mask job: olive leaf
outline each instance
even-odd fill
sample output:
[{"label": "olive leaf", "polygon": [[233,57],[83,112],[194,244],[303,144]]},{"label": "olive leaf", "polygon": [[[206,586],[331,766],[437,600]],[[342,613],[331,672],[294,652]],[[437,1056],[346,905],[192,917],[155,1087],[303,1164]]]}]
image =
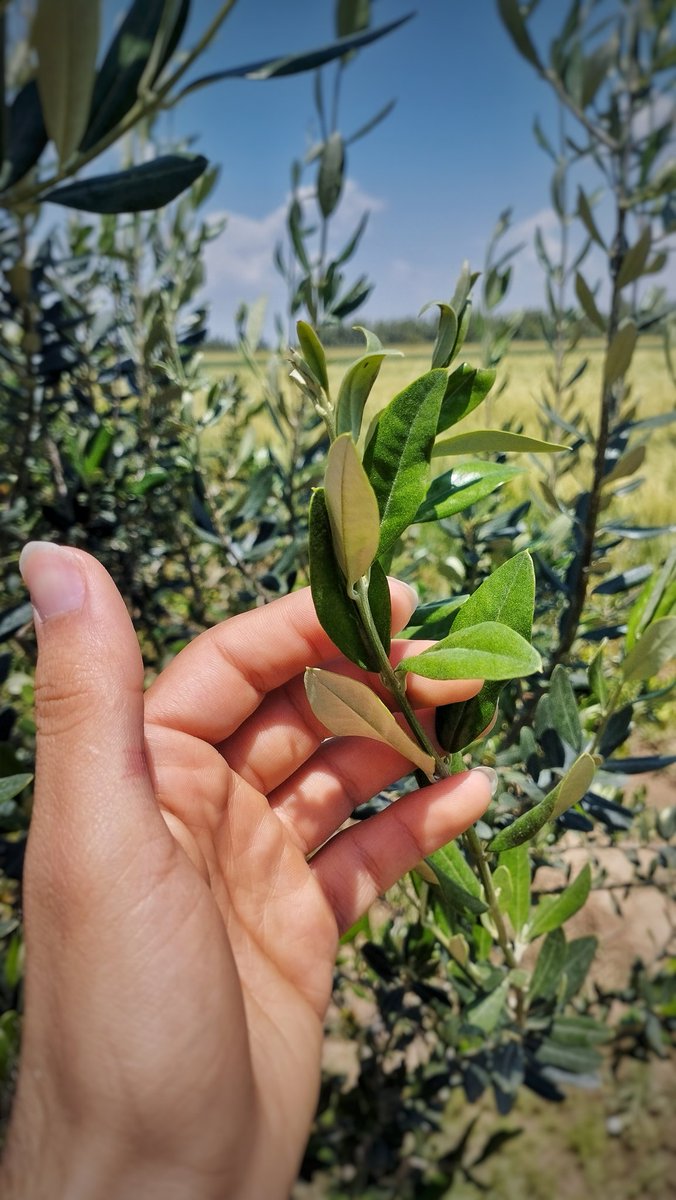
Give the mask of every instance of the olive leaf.
[{"label": "olive leaf", "polygon": [[510,451],[522,452],[555,453],[569,449],[564,445],[550,442],[502,430],[488,430],[471,431],[438,441],[434,444],[433,457],[451,456],[479,452],[501,453]]},{"label": "olive leaf", "polygon": [[446,373],[442,370],[433,370],[422,376],[397,395],[380,415],[364,456],[364,465],[376,495],[381,519],[381,527],[378,558],[388,553],[398,538],[415,519],[417,511],[425,498],[429,476],[429,465],[442,401],[446,384]]},{"label": "olive leaf", "polygon": [[497,853],[512,849],[529,841],[542,829],[547,822],[558,817],[583,798],[590,786],[596,772],[596,763],[590,754],[584,753],[579,756],[556,786],[533,808],[518,818],[494,837],[490,844],[490,850]]},{"label": "olive leaf", "polygon": [[[526,639],[530,639],[534,611],[535,579],[533,564],[529,554],[524,551],[500,566],[481,584],[456,613],[452,626],[453,631],[487,621],[496,621],[509,626]],[[447,751],[462,750],[491,725],[502,686],[500,682],[488,681],[477,696],[463,704],[441,706],[437,711],[436,726],[438,739]]]},{"label": "olive leaf", "polygon": [[56,147],[61,164],[66,162],[77,148],[87,125],[94,85],[100,25],[100,0],[39,0],[32,31],[32,38],[38,61],[37,82],[46,129]]},{"label": "olive leaf", "polygon": [[301,319],[296,326],[299,343],[307,365],[310,369],[321,387],[327,392],[329,387],[327,364],[324,349],[319,338],[313,328]]},{"label": "olive leaf", "polygon": [[305,674],[305,690],[313,713],[332,734],[339,736],[356,736],[370,738],[386,744],[409,760],[429,777],[433,777],[435,765],[433,757],[424,752],[402,729],[389,709],[365,684],[338,674],[317,668],[307,668]]},{"label": "olive leaf", "polygon": [[[377,671],[381,668],[378,659],[365,634],[356,605],[347,593],[344,578],[335,555],[331,530],[323,488],[315,490],[311,501],[309,517],[309,550],[311,591],[317,617],[322,627],[340,651],[351,661],[368,671]],[[380,640],[387,654],[390,644],[391,616],[390,594],[387,577],[376,561],[371,568],[368,593],[369,605]]]},{"label": "olive leaf", "polygon": [[534,673],[542,669],[540,655],[529,642],[509,626],[496,622],[485,622],[453,631],[429,650],[402,660],[397,667],[397,673],[404,674],[412,672],[428,678],[445,680],[478,678],[492,680],[504,680]]},{"label": "olive leaf", "polygon": [[356,326],[364,335],[366,343],[365,352],[348,369],[340,384],[336,406],[336,434],[351,433],[355,441],[359,438],[365,405],[386,356],[402,356],[400,351],[385,350],[376,335],[364,328]]},{"label": "olive leaf", "polygon": [[377,500],[350,435],[344,433],[333,442],[328,453],[325,477],[325,496],[336,556],[347,583],[352,585],[366,575],[376,556],[380,534],[380,524]]}]

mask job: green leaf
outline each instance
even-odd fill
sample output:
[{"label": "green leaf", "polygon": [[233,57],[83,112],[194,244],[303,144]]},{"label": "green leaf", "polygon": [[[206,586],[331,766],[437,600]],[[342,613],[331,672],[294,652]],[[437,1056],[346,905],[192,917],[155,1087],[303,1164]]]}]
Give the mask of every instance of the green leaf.
[{"label": "green leaf", "polygon": [[325,142],[320,160],[317,181],[317,198],[321,213],[325,219],[331,216],[339,202],[344,182],[345,152],[342,136],[337,132],[333,132]]},{"label": "green leaf", "polygon": [[528,938],[532,940],[561,926],[581,908],[587,900],[591,887],[591,869],[588,863],[573,881],[560,895],[542,897],[528,926]]},{"label": "green leaf", "polygon": [[382,26],[339,39],[325,46],[306,52],[261,60],[221,71],[196,79],[186,86],[179,95],[178,99],[199,88],[224,80],[236,78],[247,78],[253,80],[262,80],[296,74],[316,69],[327,63],[372,43],[392,32],[410,20],[414,14],[410,13],[403,17]]},{"label": "green leaf", "polygon": [[607,324],[606,320],[600,312],[596,304],[595,298],[581,273],[577,272],[575,279],[575,289],[577,298],[583,311],[589,320],[603,333],[606,331]]},{"label": "green leaf", "polygon": [[485,398],[493,386],[496,376],[495,369],[481,369],[473,368],[464,362],[449,375],[438,421],[437,434],[441,433],[474,410]]},{"label": "green leaf", "polygon": [[452,633],[429,650],[401,661],[396,670],[401,674],[414,673],[430,679],[473,679],[502,680],[520,677],[539,671],[542,667],[540,656],[531,644],[509,626],[496,622],[486,622],[459,629],[454,626]]},{"label": "green leaf", "polygon": [[600,1067],[602,1061],[598,1051],[590,1047],[584,1047],[561,1045],[550,1039],[544,1039],[537,1051],[536,1058],[541,1064],[553,1067],[574,1074],[592,1074]]},{"label": "green leaf", "polygon": [[38,161],[48,141],[36,82],[32,80],[17,93],[9,109],[8,116],[8,135],[5,164],[3,169],[1,186],[3,190],[12,186],[24,177]]},{"label": "green leaf", "polygon": [[309,368],[322,388],[327,392],[329,387],[327,364],[324,349],[319,338],[313,328],[303,320],[297,322],[297,334],[302,353]]},{"label": "green leaf", "polygon": [[578,993],[585,980],[596,953],[598,942],[596,936],[586,936],[572,940],[567,946],[566,962],[564,968],[566,979],[561,1001],[565,1005]]},{"label": "green leaf", "polygon": [[338,0],[335,16],[336,20],[336,36],[345,37],[367,28],[370,20],[370,0]]},{"label": "green leaf", "polygon": [[467,862],[457,843],[452,841],[425,859],[427,863],[433,871],[438,881],[444,902],[452,912],[469,912],[477,916],[486,911],[488,907],[484,901],[482,889],[478,879]]},{"label": "green leaf", "polygon": [[165,9],[166,0],[134,0],[110,45],[95,80],[89,120],[80,145],[81,151],[88,151],[109,134],[125,117],[138,98],[139,85],[146,69]]},{"label": "green leaf", "polygon": [[599,231],[593,216],[592,210],[587,197],[582,188],[578,187],[578,200],[577,213],[584,225],[589,235],[601,248],[605,250],[605,243]]},{"label": "green leaf", "polygon": [[569,808],[580,801],[587,792],[596,772],[596,766],[592,756],[584,752],[575,761],[556,786],[534,807],[523,814],[496,835],[491,842],[489,849],[493,852],[501,852],[529,842],[548,822],[561,815]]},{"label": "green leaf", "polygon": [[563,445],[501,430],[476,430],[446,438],[435,443],[433,450],[433,457],[448,456],[479,452],[501,453],[509,451],[551,453],[569,449]]},{"label": "green leaf", "polygon": [[670,605],[663,611],[663,604],[671,586],[676,583],[676,548],[670,554],[656,577],[652,577],[647,581],[630,610],[626,638],[626,650],[631,650],[636,640],[653,619],[670,615]]},{"label": "green leaf", "polygon": [[567,670],[562,664],[557,664],[551,676],[549,695],[554,721],[554,727],[560,736],[573,750],[580,751],[582,747],[582,731],[575,696]]},{"label": "green leaf", "polygon": [[[311,501],[309,519],[309,534],[310,583],[316,613],[322,627],[340,651],[351,661],[368,671],[379,671],[379,661],[365,635],[356,605],[347,594],[344,578],[335,555],[324,490],[320,488],[315,491]],[[370,607],[379,636],[385,650],[389,653],[391,621],[390,595],[387,578],[378,563],[374,563],[371,569],[368,595]]]},{"label": "green leaf", "polygon": [[638,336],[637,326],[631,321],[627,321],[622,325],[613,339],[607,351],[604,367],[604,386],[608,388],[619,379],[623,377],[630,366]]},{"label": "green leaf", "polygon": [[0,804],[4,804],[13,799],[33,780],[33,774],[24,773],[0,778]]},{"label": "green leaf", "polygon": [[581,800],[585,796],[593,781],[596,771],[596,763],[590,754],[584,752],[573,763],[553,792],[556,797],[551,819],[556,819]]},{"label": "green leaf", "polygon": [[54,143],[61,163],[66,162],[77,148],[87,125],[94,84],[100,25],[100,0],[39,0],[32,30],[32,40],[38,57],[37,82],[46,129]]},{"label": "green leaf", "polygon": [[344,433],[333,442],[328,453],[325,477],[325,499],[331,527],[335,554],[348,586],[352,585],[367,574],[376,556],[380,533],[380,525],[377,500],[350,435]]},{"label": "green leaf", "polygon": [[425,305],[421,311],[420,316],[431,307],[435,306],[439,307],[439,319],[436,338],[432,354],[432,368],[446,368],[450,361],[458,330],[458,319],[455,310],[446,302],[436,301]]},{"label": "green leaf", "polygon": [[529,34],[517,0],[498,0],[498,9],[502,20],[514,44],[523,57],[539,70],[541,70],[541,64],[535,47]]},{"label": "green leaf", "polygon": [[[489,576],[461,607],[453,622],[453,631],[488,621],[497,621],[509,626],[527,640],[531,638],[535,593],[535,578],[532,560],[526,551],[503,564]],[[440,706],[437,711],[436,726],[438,739],[447,751],[455,751],[463,749],[485,730],[492,720],[502,683],[487,682],[477,696],[463,704]]]},{"label": "green leaf", "polygon": [[423,751],[399,726],[394,716],[378,697],[364,684],[344,676],[316,668],[307,668],[305,674],[305,687],[308,700],[314,714],[332,734],[339,736],[358,736],[372,739],[385,743],[409,760],[431,778],[434,773],[434,759]]},{"label": "green leaf", "polygon": [[487,996],[476,1004],[466,1009],[465,1014],[466,1021],[482,1030],[487,1035],[492,1033],[496,1028],[501,1017],[505,1013],[510,983],[509,979],[505,979]]},{"label": "green leaf", "polygon": [[637,279],[643,274],[650,252],[652,241],[651,229],[648,223],[635,244],[627,249],[623,257],[617,280],[617,287],[623,288]]},{"label": "green leaf", "polygon": [[658,673],[661,668],[676,656],[676,617],[664,617],[651,624],[636,643],[623,664],[623,673],[625,680],[645,680]]},{"label": "green leaf", "polygon": [[415,520],[416,514],[426,495],[430,461],[440,408],[446,385],[445,371],[433,370],[416,380],[396,396],[380,415],[364,457],[364,465],[376,495],[381,518],[381,531],[378,557],[386,554],[406,528]]},{"label": "green leaf", "polygon": [[620,478],[625,478],[635,473],[642,465],[645,459],[646,453],[646,445],[638,445],[633,447],[619,458],[610,472],[601,480],[602,486],[606,486]]},{"label": "green leaf", "polygon": [[96,213],[128,213],[158,209],[167,204],[192,184],[206,169],[208,162],[203,156],[175,155],[162,156],[127,170],[81,180],[59,187],[45,194],[44,200],[68,207]]},{"label": "green leaf", "polygon": [[493,885],[496,895],[498,898],[500,910],[504,913],[508,913],[512,897],[512,884],[510,872],[506,866],[498,864],[492,875]]},{"label": "green leaf", "polygon": [[607,643],[604,639],[589,665],[588,670],[588,678],[590,690],[595,700],[604,707],[608,698],[608,688],[604,673],[604,666],[603,662],[605,649]]},{"label": "green leaf", "polygon": [[545,999],[552,999],[556,994],[565,969],[567,947],[565,935],[562,929],[558,928],[549,933],[543,943],[533,973],[529,993],[531,1001],[538,998]]},{"label": "green leaf", "polygon": [[526,843],[504,851],[499,856],[499,866],[504,867],[509,871],[512,883],[510,900],[507,910],[514,933],[518,935],[528,919],[530,908],[530,861]]},{"label": "green leaf", "polygon": [[356,442],[359,437],[366,402],[379,373],[384,358],[390,356],[401,356],[401,351],[384,350],[377,336],[362,327],[357,327],[364,335],[366,342],[366,352],[349,367],[341,383],[336,404],[336,434],[350,433]]},{"label": "green leaf", "polygon": [[456,514],[479,501],[492,493],[509,479],[522,472],[522,468],[488,461],[465,462],[433,480],[426,497],[415,518],[415,522],[425,522],[443,519]]}]

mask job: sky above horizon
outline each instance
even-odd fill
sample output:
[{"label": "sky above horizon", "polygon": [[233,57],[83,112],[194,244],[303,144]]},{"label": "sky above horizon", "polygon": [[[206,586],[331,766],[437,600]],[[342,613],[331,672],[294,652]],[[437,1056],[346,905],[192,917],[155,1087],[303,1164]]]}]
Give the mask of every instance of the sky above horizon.
[{"label": "sky above horizon", "polygon": [[[371,215],[360,249],[347,271],[350,279],[363,272],[376,282],[374,292],[355,320],[410,316],[430,300],[449,298],[463,259],[480,269],[488,239],[502,209],[513,208],[513,229],[507,243],[528,242],[516,261],[507,308],[542,306],[544,280],[532,246],[537,225],[553,246],[557,228],[550,197],[551,164],[532,134],[534,116],[555,140],[558,120],[556,103],[548,88],[515,50],[498,17],[493,0],[374,0],[372,25],[382,25],[415,10],[409,23],[359,53],[350,64],[343,82],[340,128],[348,136],[393,98],[397,105],[386,120],[348,150],[347,185],[332,225],[331,246],[344,244],[365,210]],[[221,166],[219,182],[209,201],[209,211],[228,216],[224,233],[208,247],[206,295],[211,307],[211,332],[231,337],[237,304],[267,295],[270,312],[284,310],[284,286],[271,262],[275,243],[284,236],[292,159],[301,157],[317,137],[312,74],[266,81],[228,80],[192,94],[162,120],[159,131],[170,138],[196,135],[193,148]],[[317,47],[333,39],[334,0],[239,0],[213,44],[187,78],[262,58]],[[541,46],[546,46],[568,9],[557,0],[542,0],[535,29]],[[219,8],[218,0],[195,0],[184,46],[189,46]],[[123,7],[119,0],[105,0],[108,24]]]}]

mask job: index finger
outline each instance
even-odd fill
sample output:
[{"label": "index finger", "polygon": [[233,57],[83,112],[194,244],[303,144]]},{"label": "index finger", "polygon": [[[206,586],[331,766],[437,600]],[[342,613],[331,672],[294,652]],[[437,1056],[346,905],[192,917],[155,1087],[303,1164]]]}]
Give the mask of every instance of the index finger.
[{"label": "index finger", "polygon": [[[266,694],[286,683],[308,666],[317,666],[336,657],[336,648],[318,622],[309,587],[272,601],[267,605],[228,619],[200,635],[181,651],[149,688],[145,700],[145,715],[148,722],[182,730],[214,744],[228,738],[256,709]],[[404,626],[415,606],[414,592],[398,580],[390,580],[393,631],[397,631]]]}]

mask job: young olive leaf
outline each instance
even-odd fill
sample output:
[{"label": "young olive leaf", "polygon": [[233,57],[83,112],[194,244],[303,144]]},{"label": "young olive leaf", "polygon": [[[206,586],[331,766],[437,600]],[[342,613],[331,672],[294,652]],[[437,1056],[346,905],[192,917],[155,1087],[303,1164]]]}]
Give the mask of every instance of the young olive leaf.
[{"label": "young olive leaf", "polygon": [[469,679],[506,680],[538,672],[542,669],[540,655],[529,642],[508,626],[495,622],[484,622],[465,629],[455,629],[445,638],[429,650],[402,660],[396,669],[399,674],[406,674],[412,672],[431,679]]},{"label": "young olive leaf", "polygon": [[306,321],[299,320],[296,325],[298,340],[306,363],[325,392],[329,389],[328,373],[325,352],[320,340],[313,328]]},{"label": "young olive leaf", "polygon": [[581,751],[583,738],[582,729],[575,696],[567,669],[561,664],[557,664],[552,674],[550,683],[549,696],[556,731],[564,742],[577,752]]},{"label": "young olive leaf", "polygon": [[94,213],[127,213],[153,210],[164,206],[189,187],[209,166],[207,159],[200,155],[171,154],[161,156],[123,171],[81,179],[58,187],[46,193],[42,199],[53,203]]},{"label": "young olive leaf", "polygon": [[484,998],[464,1010],[464,1021],[480,1029],[487,1035],[493,1034],[503,1014],[507,1015],[507,1002],[510,985],[509,979],[505,979]]},{"label": "young olive leaf", "polygon": [[452,306],[445,302],[434,301],[425,305],[420,311],[420,317],[430,308],[435,306],[439,308],[439,320],[436,338],[432,355],[432,368],[446,368],[450,363],[458,332],[458,317]]},{"label": "young olive leaf", "polygon": [[575,281],[575,289],[577,298],[583,311],[589,320],[598,328],[600,332],[604,333],[608,324],[598,308],[594,295],[581,274],[577,271]]},{"label": "young olive leaf", "polygon": [[380,523],[377,500],[350,435],[344,433],[333,442],[328,453],[325,480],[325,496],[336,557],[348,585],[352,585],[367,573],[376,556],[380,533]]},{"label": "young olive leaf", "polygon": [[[535,597],[535,576],[532,560],[525,550],[497,568],[465,602],[455,616],[452,626],[453,631],[471,626],[484,621],[497,621],[509,626],[527,640],[531,637]],[[436,724],[437,736],[446,750],[453,751],[463,749],[491,726],[502,684],[490,681],[485,683],[479,694],[463,704],[440,706],[437,711]]]},{"label": "young olive leaf", "polygon": [[596,772],[596,765],[591,755],[584,753],[575,760],[569,770],[552,790],[538,804],[502,830],[492,839],[489,848],[492,852],[501,853],[527,843],[550,821],[561,815],[584,797],[590,786]]},{"label": "young olive leaf", "polygon": [[619,458],[609,473],[603,477],[601,482],[604,487],[618,479],[630,476],[640,469],[645,459],[647,448],[645,444],[641,444],[633,447]]},{"label": "young olive leaf", "polygon": [[468,363],[463,363],[449,375],[441,407],[437,429],[437,436],[473,411],[486,397],[494,384],[497,370],[473,368]]},{"label": "young olive leaf", "polygon": [[638,331],[634,322],[627,320],[619,329],[608,348],[604,366],[604,387],[609,388],[626,373],[631,363],[638,336]]},{"label": "young olive leaf", "polygon": [[39,0],[32,30],[32,38],[38,61],[37,82],[46,129],[54,143],[61,163],[69,159],[78,146],[87,125],[95,79],[100,23],[100,0]]},{"label": "young olive leaf", "polygon": [[435,765],[432,756],[424,752],[398,724],[393,714],[375,694],[363,683],[334,673],[316,668],[307,668],[305,674],[305,689],[312,711],[331,733],[338,736],[359,736],[376,740],[388,745],[409,760],[429,777],[433,778]]},{"label": "young olive leaf", "polygon": [[576,878],[560,895],[543,897],[537,906],[527,929],[529,940],[533,940],[542,934],[550,932],[560,927],[584,905],[591,889],[591,868],[587,863]]},{"label": "young olive leaf", "polygon": [[429,467],[440,410],[446,383],[446,372],[434,369],[416,380],[396,396],[381,413],[365,452],[364,465],[376,495],[381,519],[381,527],[378,557],[385,555],[408,526],[414,521],[418,510],[426,495],[429,476]]},{"label": "young olive leaf", "polygon": [[676,656],[676,617],[665,617],[654,621],[646,630],[636,643],[624,662],[622,669],[625,680],[645,680],[658,673],[659,670]]},{"label": "young olive leaf", "polygon": [[499,867],[503,867],[508,870],[511,878],[511,894],[507,910],[514,931],[517,935],[528,920],[530,909],[530,860],[526,844],[521,845],[505,850],[500,854]]},{"label": "young olive leaf", "polygon": [[[310,582],[313,600],[318,619],[322,627],[337,647],[348,659],[367,671],[379,671],[380,664],[365,634],[356,605],[349,597],[345,588],[345,581],[335,555],[330,524],[326,506],[324,488],[314,491],[310,506],[308,538],[309,542]],[[376,561],[371,568],[368,594],[370,607],[381,642],[388,653],[390,645],[391,613],[389,586],[385,574]]]},{"label": "young olive leaf", "polygon": [[338,204],[344,183],[345,154],[344,143],[341,134],[334,130],[325,142],[322,151],[317,179],[317,198],[322,215],[326,219],[333,213]]},{"label": "young olive leaf", "polygon": [[670,601],[670,589],[676,588],[676,547],[670,554],[657,575],[648,580],[639,594],[630,611],[627,626],[626,649],[631,651],[637,639],[653,619],[670,615],[672,603],[676,601]]},{"label": "young olive leaf", "polygon": [[456,514],[491,494],[509,479],[522,472],[522,468],[489,461],[478,461],[465,463],[446,472],[432,481],[424,501],[415,517],[415,522],[426,522],[443,519]]},{"label": "young olive leaf", "polygon": [[450,842],[426,858],[426,862],[433,871],[439,884],[444,905],[454,912],[469,912],[477,916],[486,911],[488,907],[484,900],[481,886],[478,879],[470,867],[456,842]]},{"label": "young olive leaf", "polygon": [[336,406],[336,434],[350,433],[356,442],[359,437],[365,405],[385,357],[401,356],[401,352],[384,349],[376,335],[361,327],[357,326],[364,335],[366,342],[365,353],[349,367],[340,385]]},{"label": "young olive leaf", "polygon": [[476,430],[446,438],[434,443],[433,456],[437,457],[459,455],[468,453],[483,452],[499,453],[508,451],[523,452],[553,453],[568,450],[567,446],[501,430]]},{"label": "young olive leaf", "polygon": [[567,944],[564,931],[559,928],[547,934],[533,972],[529,992],[529,998],[531,1002],[536,998],[549,999],[553,998],[557,991],[565,968]]},{"label": "young olive leaf", "polygon": [[644,273],[651,247],[652,235],[650,224],[647,224],[635,244],[629,247],[624,255],[617,279],[617,287],[623,288],[637,279]]}]

